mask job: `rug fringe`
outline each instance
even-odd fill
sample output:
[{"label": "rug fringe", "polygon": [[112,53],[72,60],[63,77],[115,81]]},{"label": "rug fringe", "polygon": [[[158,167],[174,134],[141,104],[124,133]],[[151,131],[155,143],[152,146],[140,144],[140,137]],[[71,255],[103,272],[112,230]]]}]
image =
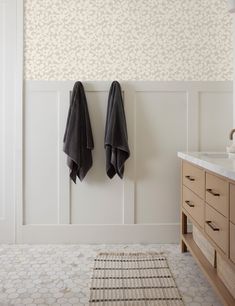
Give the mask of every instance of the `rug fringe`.
[{"label": "rug fringe", "polygon": [[114,256],[126,256],[124,255],[133,256],[144,256],[148,255],[153,256],[163,256],[164,254],[164,252],[153,252],[155,251],[151,252],[150,251],[148,252],[102,252],[98,253],[98,256],[109,256],[107,255]]}]

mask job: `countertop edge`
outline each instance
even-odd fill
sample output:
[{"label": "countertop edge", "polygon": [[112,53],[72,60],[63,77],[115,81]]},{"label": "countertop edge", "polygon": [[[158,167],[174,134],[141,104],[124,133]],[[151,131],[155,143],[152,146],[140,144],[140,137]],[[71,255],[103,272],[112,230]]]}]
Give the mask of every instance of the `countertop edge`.
[{"label": "countertop edge", "polygon": [[190,152],[178,152],[177,155],[180,158],[187,161],[206,169],[210,171],[220,175],[228,179],[230,179],[235,181],[235,172],[231,170],[226,169],[223,167],[217,164],[212,162],[206,161],[197,157],[190,155]]}]

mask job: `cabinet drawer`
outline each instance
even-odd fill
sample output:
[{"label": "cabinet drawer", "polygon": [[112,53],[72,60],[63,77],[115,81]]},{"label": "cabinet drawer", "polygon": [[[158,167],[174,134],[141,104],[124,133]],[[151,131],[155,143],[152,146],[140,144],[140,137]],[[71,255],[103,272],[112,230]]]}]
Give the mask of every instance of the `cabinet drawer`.
[{"label": "cabinet drawer", "polygon": [[197,223],[203,228],[204,224],[204,201],[201,199],[195,194],[190,190],[187,187],[183,186],[183,198],[182,196],[183,201],[182,205],[184,209],[188,212]]},{"label": "cabinet drawer", "polygon": [[202,198],[204,198],[204,190],[205,178],[204,171],[201,169],[195,166],[194,166],[187,162],[183,162],[183,184],[193,191]]},{"label": "cabinet drawer", "polygon": [[221,249],[224,253],[227,253],[228,245],[228,220],[221,214],[207,204],[206,203],[205,218],[205,230],[208,235]]},{"label": "cabinet drawer", "polygon": [[234,223],[235,225],[235,186],[234,184],[230,184],[230,221]]},{"label": "cabinet drawer", "polygon": [[215,209],[226,217],[228,216],[228,182],[214,175],[207,173],[206,174],[206,202],[208,203],[215,208]]},{"label": "cabinet drawer", "polygon": [[230,222],[230,258],[233,262],[234,264],[235,262],[235,225]]}]

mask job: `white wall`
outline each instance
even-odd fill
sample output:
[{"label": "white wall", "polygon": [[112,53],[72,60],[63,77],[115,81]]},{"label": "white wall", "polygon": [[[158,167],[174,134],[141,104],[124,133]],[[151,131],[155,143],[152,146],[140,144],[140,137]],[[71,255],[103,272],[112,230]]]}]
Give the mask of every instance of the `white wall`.
[{"label": "white wall", "polygon": [[[68,107],[68,96],[74,82],[34,82],[26,81],[24,102],[21,97],[22,61],[22,0],[0,0],[0,92],[1,96],[0,113],[0,242],[54,243],[97,242],[176,242],[178,238],[179,226],[179,161],[176,156],[177,150],[223,150],[228,141],[227,134],[232,126],[232,87],[230,82],[122,82],[128,125],[129,139],[132,155],[127,164],[124,180],[108,180],[104,171],[103,132],[108,90],[111,82],[86,82],[85,87],[88,99],[95,140],[94,166],[83,183],[75,186],[70,183],[64,155],[62,151],[62,139]],[[15,206],[18,212],[15,217]],[[168,75],[167,69],[162,71]]]},{"label": "white wall", "polygon": [[15,119],[16,87],[16,69],[17,65],[16,56],[17,45],[16,36],[16,25],[17,21],[16,17],[17,11],[17,4],[15,0],[0,0],[0,242],[15,242],[15,204],[14,167],[15,148],[14,145]]},{"label": "white wall", "polygon": [[124,181],[117,178],[109,180],[105,173],[105,164],[103,144],[107,99],[110,82],[84,82],[94,135],[95,149],[93,153],[94,166],[81,184],[78,179],[77,186],[70,182],[68,169],[66,165],[66,157],[62,150],[62,142],[69,102],[69,94],[74,82],[25,81],[25,99],[22,107],[24,124],[22,144],[23,160],[22,168],[23,172],[22,197],[18,203],[18,212],[17,241],[29,243],[110,242],[177,242],[179,230],[180,174],[180,162],[176,156],[178,150],[208,150],[223,151],[228,142],[228,135],[232,125],[232,82],[122,82],[131,154],[131,158],[127,161]]}]

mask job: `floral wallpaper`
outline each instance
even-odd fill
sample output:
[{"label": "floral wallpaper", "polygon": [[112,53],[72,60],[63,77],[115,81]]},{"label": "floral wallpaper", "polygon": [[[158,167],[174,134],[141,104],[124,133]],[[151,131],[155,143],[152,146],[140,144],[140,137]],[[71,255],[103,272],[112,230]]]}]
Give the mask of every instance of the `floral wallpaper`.
[{"label": "floral wallpaper", "polygon": [[25,6],[24,30],[25,62],[24,67],[25,79],[38,80],[111,80],[115,79],[122,80],[198,80],[202,81],[219,80],[232,80],[232,18],[227,9],[227,0],[24,0]]}]

